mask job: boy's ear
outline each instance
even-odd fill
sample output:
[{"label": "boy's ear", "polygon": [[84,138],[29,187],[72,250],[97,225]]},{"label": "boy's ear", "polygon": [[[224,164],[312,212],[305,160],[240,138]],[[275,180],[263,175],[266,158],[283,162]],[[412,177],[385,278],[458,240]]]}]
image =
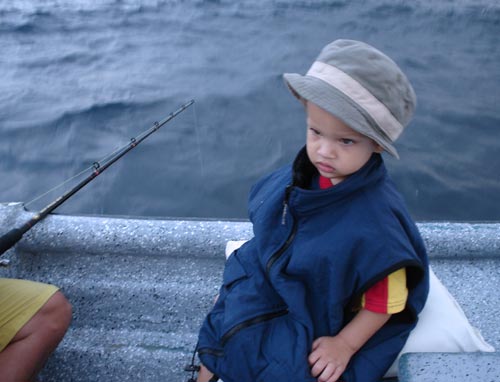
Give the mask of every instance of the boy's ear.
[{"label": "boy's ear", "polygon": [[376,145],[374,152],[376,153],[380,153],[379,154],[383,153],[384,149],[381,145],[377,144]]}]

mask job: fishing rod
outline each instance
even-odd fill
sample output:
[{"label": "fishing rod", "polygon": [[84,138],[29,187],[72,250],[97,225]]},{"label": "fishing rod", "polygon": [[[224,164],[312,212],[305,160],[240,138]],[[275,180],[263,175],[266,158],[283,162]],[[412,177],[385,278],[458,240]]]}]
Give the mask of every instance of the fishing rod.
[{"label": "fishing rod", "polygon": [[44,218],[67,200],[108,168],[114,163],[152,134],[194,103],[194,100],[191,100],[172,113],[161,122],[155,122],[151,128],[145,132],[143,136],[138,136],[130,139],[130,143],[124,146],[120,149],[105,163],[101,165],[98,161],[93,164],[93,171],[90,175],[75,186],[41,210],[25,223],[21,227],[12,229],[4,235],[0,237],[0,257],[21,239],[23,235]]}]

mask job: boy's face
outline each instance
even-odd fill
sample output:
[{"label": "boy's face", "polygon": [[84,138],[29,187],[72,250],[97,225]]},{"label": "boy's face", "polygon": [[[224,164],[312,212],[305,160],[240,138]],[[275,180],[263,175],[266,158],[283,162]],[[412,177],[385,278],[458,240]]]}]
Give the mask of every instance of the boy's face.
[{"label": "boy's face", "polygon": [[307,114],[307,153],[311,162],[322,176],[329,178],[333,185],[336,185],[358,170],[370,159],[373,152],[381,153],[384,149],[371,139],[353,130],[339,119],[311,102],[307,102],[306,106]]}]

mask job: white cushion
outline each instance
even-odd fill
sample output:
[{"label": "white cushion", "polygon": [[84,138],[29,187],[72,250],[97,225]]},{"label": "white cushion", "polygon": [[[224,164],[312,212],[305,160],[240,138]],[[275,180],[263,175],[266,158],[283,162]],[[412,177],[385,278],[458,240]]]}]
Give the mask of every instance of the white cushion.
[{"label": "white cushion", "polygon": [[[440,281],[429,266],[430,289],[426,303],[419,315],[419,320],[398,357],[386,374],[386,377],[397,376],[399,359],[402,354],[412,352],[494,352],[494,348],[486,342],[478,330],[470,324],[459,304]],[[242,241],[228,241],[226,245],[226,258],[246,241]]]},{"label": "white cushion", "polygon": [[387,372],[386,376],[397,376],[399,358],[402,354],[412,352],[492,352],[496,350],[485,341],[478,329],[474,327],[470,324],[461,307],[447,289],[440,281],[430,267],[429,272],[430,285],[429,294],[425,305],[419,316],[419,320],[417,325],[411,333],[404,347],[396,360]]},{"label": "white cushion", "polygon": [[233,251],[241,247],[247,240],[240,240],[238,241],[229,241],[226,243],[225,254],[226,259],[231,255]]}]

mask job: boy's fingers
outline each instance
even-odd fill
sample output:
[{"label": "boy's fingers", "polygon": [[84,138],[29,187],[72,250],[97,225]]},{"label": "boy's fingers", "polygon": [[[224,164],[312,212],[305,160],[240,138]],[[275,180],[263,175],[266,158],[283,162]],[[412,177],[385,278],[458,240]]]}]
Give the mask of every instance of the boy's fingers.
[{"label": "boy's fingers", "polygon": [[337,367],[334,373],[328,381],[329,382],[337,382],[341,376],[345,368]]},{"label": "boy's fingers", "polygon": [[320,359],[316,362],[314,364],[311,369],[311,375],[314,377],[318,377],[323,371],[327,365],[325,362]]},{"label": "boy's fingers", "polygon": [[319,352],[318,352],[314,350],[309,354],[308,359],[309,366],[311,366],[315,364],[318,360],[320,357]]},{"label": "boy's fingers", "polygon": [[317,338],[313,343],[312,346],[312,350],[314,350],[321,344],[322,340],[323,337],[321,337]]},{"label": "boy's fingers", "polygon": [[335,370],[335,366],[332,364],[328,364],[325,368],[321,374],[318,378],[318,382],[336,382],[336,379],[331,378],[334,376]]},{"label": "boy's fingers", "polygon": [[311,352],[308,358],[308,360],[309,366],[313,366],[321,357],[321,351],[320,351],[316,349]]}]

